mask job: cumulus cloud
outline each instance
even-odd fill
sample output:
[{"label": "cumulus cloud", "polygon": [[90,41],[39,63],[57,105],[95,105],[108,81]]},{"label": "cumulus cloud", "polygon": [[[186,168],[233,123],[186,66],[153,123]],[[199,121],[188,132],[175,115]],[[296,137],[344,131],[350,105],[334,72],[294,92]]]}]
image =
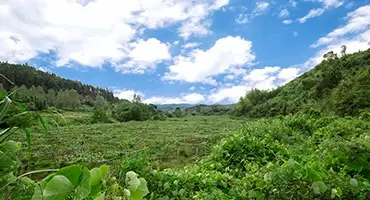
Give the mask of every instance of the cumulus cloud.
[{"label": "cumulus cloud", "polygon": [[329,33],[324,37],[320,38],[316,43],[311,45],[311,47],[317,47],[323,45],[332,43],[337,42],[338,39],[349,34],[356,33],[369,29],[370,23],[370,5],[368,5],[359,8],[352,12],[348,13],[346,19],[347,19],[347,23],[343,26],[335,29]]},{"label": "cumulus cloud", "polygon": [[266,80],[269,76],[270,75],[275,73],[279,71],[280,69],[281,68],[277,66],[271,67],[267,66],[269,67],[267,67],[260,69],[254,69],[247,75],[243,78],[244,80],[252,82],[252,83],[255,82]]},{"label": "cumulus cloud", "polygon": [[299,68],[289,67],[290,68],[285,68],[281,69],[277,76],[278,78],[284,82],[290,81],[297,77],[300,71],[300,69]]},{"label": "cumulus cloud", "polygon": [[125,89],[115,89],[117,90],[113,90],[113,92],[114,96],[120,99],[125,99],[130,101],[134,100],[133,99],[134,94],[141,95],[139,96],[144,97],[144,94],[142,92],[133,90]]},{"label": "cumulus cloud", "polygon": [[243,81],[244,79],[244,85],[246,85],[251,88],[254,88],[264,90],[273,89],[280,85],[285,84],[290,81],[297,77],[299,75],[300,69],[295,67],[283,68],[276,66],[270,67],[272,66],[266,66],[266,67],[259,69],[253,69],[248,75],[244,76]]},{"label": "cumulus cloud", "polygon": [[172,80],[183,81],[192,83],[199,82],[216,85],[217,83],[212,77],[222,74],[235,74],[242,69],[254,63],[251,63],[255,60],[255,56],[251,50],[252,46],[251,42],[240,37],[236,37],[228,36],[220,39],[210,48],[206,50],[194,49],[188,55],[184,56],[181,55],[174,58],[174,64],[168,67],[169,72],[164,75],[163,80]]},{"label": "cumulus cloud", "polygon": [[123,64],[118,64],[114,65],[117,70],[126,73],[136,73],[141,74],[151,69],[154,69],[158,63],[163,62],[161,61],[172,59],[169,50],[169,45],[163,43],[155,38],[151,38],[147,40],[141,39],[135,42],[129,44],[129,49],[128,53],[127,60],[125,60]]},{"label": "cumulus cloud", "polygon": [[240,98],[242,96],[250,89],[248,87],[241,85],[237,85],[239,86],[234,86],[222,88],[212,91],[210,95],[208,97],[208,101],[211,103],[236,103]]},{"label": "cumulus cloud", "polygon": [[[96,0],[92,1],[82,0],[3,0],[0,5],[0,45],[3,49],[0,53],[0,59],[12,62],[22,62],[38,56],[42,53],[47,54],[51,53],[55,54],[57,59],[55,64],[59,66],[67,66],[70,62],[92,67],[100,67],[106,62],[118,67],[119,71],[136,73],[142,71],[150,65],[127,55],[132,55],[132,51],[136,49],[131,46],[142,41],[138,38],[147,29],[153,29],[160,28],[175,24],[179,25],[178,33],[186,39],[192,36],[209,34],[208,26],[212,23],[207,18],[210,14],[228,4],[230,0],[217,0],[213,1],[207,0],[194,1],[180,0],[170,0],[166,1],[160,0],[123,1],[109,0]],[[138,64],[139,70],[129,69],[121,70],[130,66],[130,62],[124,67],[123,60]],[[151,59],[156,61],[163,59],[163,54],[157,59]]]}]

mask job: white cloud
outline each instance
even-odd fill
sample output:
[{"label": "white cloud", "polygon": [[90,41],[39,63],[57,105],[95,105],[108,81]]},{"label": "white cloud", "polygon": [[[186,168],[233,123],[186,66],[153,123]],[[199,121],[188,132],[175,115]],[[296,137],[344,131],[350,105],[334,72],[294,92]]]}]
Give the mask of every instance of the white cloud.
[{"label": "white cloud", "polygon": [[290,13],[289,12],[287,9],[284,9],[280,11],[279,16],[279,17],[283,18],[288,17]]},{"label": "white cloud", "polygon": [[189,94],[183,94],[179,97],[170,97],[156,96],[148,98],[143,100],[143,102],[147,103],[158,104],[178,104],[182,103],[195,104],[205,101],[205,100],[204,96],[198,93],[191,93]]},{"label": "white cloud", "polygon": [[133,99],[134,94],[141,95],[139,96],[144,97],[144,94],[141,92],[133,90],[119,89],[115,89],[117,90],[113,90],[113,92],[114,96],[119,98],[120,99],[125,99],[130,101],[134,100]]},{"label": "white cloud", "polygon": [[301,65],[302,70],[308,70],[319,64],[323,59],[323,55],[328,52],[332,51],[338,55],[340,55],[342,45],[346,45],[347,49],[346,51],[348,54],[369,49],[370,47],[369,43],[370,39],[370,29],[350,39],[344,38],[342,38],[335,43],[329,45],[319,51],[312,57],[308,59],[305,63]]},{"label": "white cloud", "polygon": [[263,1],[257,1],[255,5],[255,7],[252,13],[243,13],[239,14],[235,21],[238,24],[245,24],[249,22],[253,18],[263,14],[267,11],[270,5],[270,3]]},{"label": "white cloud", "polygon": [[254,69],[247,75],[243,78],[244,80],[249,81],[253,83],[260,81],[266,80],[270,75],[275,73],[279,71],[281,68],[277,66],[273,66],[275,67],[267,67],[260,69]]},{"label": "white cloud", "polygon": [[366,6],[364,6],[359,8],[352,12],[348,13],[346,18],[347,20],[347,24],[341,27],[335,29],[326,36],[319,39],[316,43],[311,45],[311,47],[317,47],[323,45],[334,43],[335,43],[342,37],[347,35],[348,34],[357,33],[368,29],[370,25],[370,5]]},{"label": "white cloud", "polygon": [[247,66],[251,65],[255,58],[255,56],[251,50],[252,46],[251,42],[240,37],[235,37],[229,36],[218,40],[213,46],[207,50],[194,49],[186,56],[179,56],[175,57],[173,65],[169,66],[169,72],[162,78],[165,80],[175,80],[193,83],[197,82],[201,82],[215,85],[217,83],[212,77],[222,74],[232,74],[232,70],[244,69]]},{"label": "white cloud", "polygon": [[324,7],[328,8],[333,7],[337,8],[338,7],[342,6],[344,2],[340,0],[317,0],[322,3],[323,3]]},{"label": "white cloud", "polygon": [[298,32],[294,31],[293,30],[293,35],[294,37],[298,36]]},{"label": "white cloud", "polygon": [[248,87],[241,85],[239,86],[234,86],[223,88],[217,89],[219,90],[212,91],[208,97],[208,101],[212,103],[237,103],[240,98],[240,97],[245,95],[245,94],[249,89]]},{"label": "white cloud", "polygon": [[147,40],[139,40],[130,44],[130,49],[127,58],[123,64],[115,65],[114,66],[117,70],[126,73],[136,73],[141,74],[147,71],[155,68],[157,64],[165,60],[169,60],[171,57],[169,50],[169,45],[163,43],[155,38],[151,38]]},{"label": "white cloud", "polygon": [[243,77],[244,83],[242,83],[250,88],[256,88],[262,90],[266,90],[273,89],[280,85],[285,84],[290,81],[297,77],[300,70],[301,69],[293,67],[287,68],[283,68],[276,66],[272,67],[268,66],[265,67],[260,69],[254,69],[247,75]]},{"label": "white cloud", "polygon": [[298,68],[291,67],[289,68],[285,68],[281,69],[277,76],[279,79],[285,82],[288,81],[290,81],[297,77],[300,71],[300,69]]},{"label": "white cloud", "polygon": [[245,95],[249,91],[253,88],[263,90],[267,90],[274,89],[279,86],[287,83],[295,78],[299,75],[300,69],[295,67],[285,68],[281,68],[277,66],[271,67],[268,66],[260,69],[254,69],[247,75],[243,78],[243,82],[238,85],[230,85],[211,91],[208,97],[208,102],[213,103],[234,103],[238,102],[239,98]]},{"label": "white cloud", "polygon": [[283,20],[282,22],[285,24],[290,24],[294,21],[290,20]]},{"label": "white cloud", "polygon": [[263,14],[269,7],[271,5],[267,2],[263,1],[257,1],[256,4],[256,6],[253,12],[253,16],[254,14],[255,16]]},{"label": "white cloud", "polygon": [[303,17],[298,19],[298,20],[300,23],[304,23],[308,20],[312,18],[314,18],[320,16],[327,10],[333,8],[337,8],[343,5],[344,3],[343,1],[339,0],[310,0],[312,1],[316,1],[322,4],[323,6],[322,8],[318,8],[309,10],[309,12]]},{"label": "white cloud", "polygon": [[346,45],[347,48],[346,53],[354,53],[360,51],[366,50],[370,48],[369,42],[370,40],[370,30],[369,23],[367,22],[370,15],[370,6],[367,5],[359,8],[352,12],[347,15],[347,23],[343,26],[337,28],[332,31],[325,37],[318,40],[315,44],[311,45],[311,47],[322,46],[322,48],[313,56],[300,66],[301,70],[304,71],[308,70],[312,68],[318,64],[323,60],[323,55],[328,52],[332,51],[340,56],[341,48],[342,45]]},{"label": "white cloud", "polygon": [[[175,24],[179,25],[179,34],[185,38],[198,35],[208,34],[211,21],[206,20],[210,14],[228,4],[230,0],[218,0],[214,1],[204,0],[197,1],[177,0],[144,0],[136,1],[96,0],[92,1],[82,0],[75,1],[71,0],[3,0],[0,4],[0,45],[3,49],[0,53],[0,59],[12,62],[23,62],[36,57],[41,53],[55,53],[57,58],[56,65],[63,66],[76,62],[82,65],[93,67],[101,67],[104,62],[120,66],[132,49],[130,45],[148,29],[155,29]],[[137,71],[129,69],[133,72]]]},{"label": "white cloud", "polygon": [[303,17],[298,19],[298,20],[300,23],[304,23],[309,19],[320,16],[321,15],[325,12],[325,9],[321,8],[316,8],[318,9],[312,9]]},{"label": "white cloud", "polygon": [[199,46],[202,44],[195,42],[191,43],[188,43],[183,45],[182,48],[187,49],[189,49],[194,48]]},{"label": "white cloud", "polygon": [[188,103],[193,104],[199,103],[205,100],[204,96],[198,93],[190,93],[192,94],[188,94],[182,97],[183,100]]},{"label": "white cloud", "polygon": [[51,69],[47,67],[38,67],[35,69],[45,72],[51,72]]}]

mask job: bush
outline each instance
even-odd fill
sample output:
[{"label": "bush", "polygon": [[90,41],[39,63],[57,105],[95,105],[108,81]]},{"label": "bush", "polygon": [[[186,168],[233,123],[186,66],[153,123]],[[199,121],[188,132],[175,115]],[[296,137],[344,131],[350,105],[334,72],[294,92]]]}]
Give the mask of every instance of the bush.
[{"label": "bush", "polygon": [[92,122],[95,123],[101,122],[102,123],[110,123],[111,121],[108,115],[107,116],[107,111],[103,110],[104,109],[95,108],[93,111],[92,118]]}]

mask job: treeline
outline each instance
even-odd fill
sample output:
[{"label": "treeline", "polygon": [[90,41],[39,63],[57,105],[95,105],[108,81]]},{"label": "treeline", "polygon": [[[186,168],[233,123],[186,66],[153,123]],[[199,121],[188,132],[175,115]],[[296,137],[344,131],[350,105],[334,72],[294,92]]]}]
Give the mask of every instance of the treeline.
[{"label": "treeline", "polygon": [[188,108],[185,109],[185,113],[189,115],[202,115],[206,116],[215,115],[228,115],[232,114],[233,109],[235,108],[235,104],[229,105],[217,105],[219,104],[213,105],[207,105],[201,104],[199,105],[198,105]]},{"label": "treeline", "polygon": [[13,83],[18,86],[24,85],[28,88],[41,86],[45,92],[51,89],[55,91],[66,90],[75,90],[78,94],[84,97],[81,99],[83,103],[88,102],[92,103],[93,99],[98,95],[102,96],[109,102],[118,102],[118,98],[114,97],[112,92],[107,89],[100,88],[85,84],[83,84],[80,82],[62,78],[52,73],[44,72],[36,69],[26,64],[22,65],[16,64],[10,64],[6,62],[0,62],[0,73],[6,77],[11,81],[5,81],[2,76],[0,79],[1,87],[9,92],[14,86],[11,82]]},{"label": "treeline", "polygon": [[35,87],[35,86],[28,88],[24,85],[20,86],[22,87],[17,87],[13,88],[14,93],[12,94],[13,99],[22,104],[29,110],[43,110],[49,107],[54,107],[59,109],[70,110],[75,110],[81,106],[81,100],[84,98],[78,94],[76,90],[63,90],[55,91],[54,89],[50,89],[46,91],[40,86]]},{"label": "treeline", "polygon": [[253,118],[268,117],[292,114],[302,111],[310,111],[314,110],[318,111],[342,116],[357,115],[370,110],[370,49],[365,51],[347,55],[342,51],[343,55],[340,58],[332,52],[325,54],[325,60],[314,68],[287,84],[274,90],[268,91],[263,91],[255,89],[248,92],[245,96],[241,98],[235,111],[236,116],[245,116]]}]

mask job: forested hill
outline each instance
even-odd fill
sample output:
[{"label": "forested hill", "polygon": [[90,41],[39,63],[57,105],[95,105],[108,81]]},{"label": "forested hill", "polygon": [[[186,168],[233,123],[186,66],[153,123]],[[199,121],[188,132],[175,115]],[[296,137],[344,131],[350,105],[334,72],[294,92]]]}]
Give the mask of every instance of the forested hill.
[{"label": "forested hill", "polygon": [[[112,102],[116,102],[119,100],[115,97],[114,97],[112,92],[106,89],[99,88],[76,81],[71,80],[63,78],[51,73],[41,71],[34,68],[28,65],[10,64],[6,62],[0,62],[0,74],[2,74],[19,87],[23,85],[29,88],[33,86],[41,86],[45,92],[51,89],[56,91],[65,90],[76,90],[78,94],[82,96],[87,99],[94,99],[98,94],[104,97],[107,101]],[[15,86],[6,81],[2,78],[0,78],[0,83],[5,90],[9,90]]]},{"label": "forested hill", "polygon": [[339,57],[335,54],[330,52],[325,55],[325,60],[314,68],[287,84],[272,91],[267,91],[253,90],[246,94],[245,98],[241,98],[236,110],[236,114],[250,117],[267,117],[279,115],[293,114],[299,111],[306,111],[314,109],[318,111],[332,113],[343,116],[348,115],[356,115],[366,110],[369,111],[370,107],[370,49],[365,51]]}]

